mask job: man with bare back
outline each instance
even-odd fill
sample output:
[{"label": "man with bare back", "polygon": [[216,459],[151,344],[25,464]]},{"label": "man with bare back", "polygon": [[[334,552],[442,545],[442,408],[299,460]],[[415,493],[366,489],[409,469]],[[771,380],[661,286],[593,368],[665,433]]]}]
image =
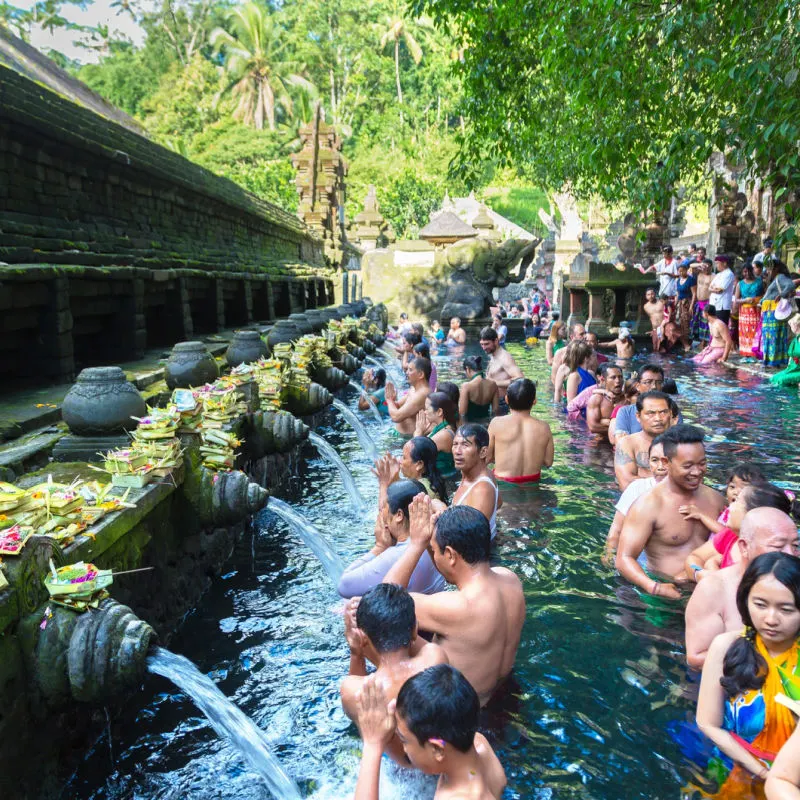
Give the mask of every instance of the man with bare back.
[{"label": "man with bare back", "polygon": [[672,424],[670,397],[661,391],[651,391],[639,395],[636,402],[636,417],[643,430],[627,435],[617,441],[615,453],[615,474],[620,490],[625,491],[629,484],[638,478],[651,477],[649,461],[649,450],[653,439],[666,431]]},{"label": "man with bare back", "polygon": [[653,346],[653,352],[658,352],[660,344],[661,338],[659,331],[662,329],[664,321],[664,313],[665,305],[664,301],[658,298],[654,289],[648,289],[646,293],[643,309],[650,321]]},{"label": "man with bare back", "polygon": [[444,649],[452,666],[461,671],[478,694],[481,705],[485,705],[501,682],[508,676],[513,667],[525,618],[525,600],[521,582],[514,573],[504,567],[492,567],[490,563],[490,539],[488,522],[483,514],[468,506],[450,507],[435,518],[428,495],[419,494],[411,504],[410,544],[406,552],[385,577],[384,582],[405,586],[423,553],[431,551],[438,571],[458,590],[428,595],[412,593],[419,628],[434,633],[434,642]]},{"label": "man with bare back", "polygon": [[[716,519],[726,505],[723,495],[703,483],[707,468],[703,431],[692,425],[675,425],[662,438],[667,465],[667,477],[634,503],[625,519],[616,556],[616,566],[621,575],[649,595],[678,600],[682,595],[675,583],[686,582],[685,561],[689,554],[708,539],[709,531],[700,521],[687,518],[678,511],[680,507],[694,503],[706,516]],[[646,572],[637,560],[646,553]]]}]

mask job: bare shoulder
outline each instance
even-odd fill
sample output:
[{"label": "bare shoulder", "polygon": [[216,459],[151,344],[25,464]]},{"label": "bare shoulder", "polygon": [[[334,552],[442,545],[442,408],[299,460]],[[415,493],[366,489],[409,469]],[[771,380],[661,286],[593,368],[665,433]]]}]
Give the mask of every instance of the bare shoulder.
[{"label": "bare shoulder", "polygon": [[726,504],[725,497],[717,490],[707,485],[703,484],[701,487],[702,494],[702,498],[709,501],[724,507]]},{"label": "bare shoulder", "polygon": [[431,666],[450,663],[445,650],[439,645],[431,642],[424,645],[418,653],[416,659],[419,663],[421,669],[425,669]]},{"label": "bare shoulder", "polygon": [[713,639],[708,651],[708,661],[713,657],[721,659],[732,645],[742,634],[737,631],[731,631],[719,634]]},{"label": "bare shoulder", "polygon": [[522,590],[522,583],[518,576],[511,570],[505,567],[493,567],[492,571],[505,585]]}]

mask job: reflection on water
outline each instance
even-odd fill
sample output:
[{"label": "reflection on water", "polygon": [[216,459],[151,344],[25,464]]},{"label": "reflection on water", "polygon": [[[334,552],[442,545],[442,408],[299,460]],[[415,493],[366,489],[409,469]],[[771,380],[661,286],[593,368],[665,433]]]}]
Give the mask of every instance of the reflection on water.
[{"label": "reflection on water", "polygon": [[[616,496],[609,448],[597,444],[581,424],[568,426],[552,403],[543,345],[530,351],[510,346],[526,374],[541,382],[536,413],[554,427],[556,460],[540,486],[503,492],[496,560],[515,570],[524,582],[529,610],[510,692],[487,717],[488,731],[509,774],[508,798],[677,799],[696,774],[668,733],[679,720],[692,719],[696,684],[683,663],[682,617],[651,606],[599,562]],[[318,560],[266,512],[254,540],[241,541],[224,573],[169,646],[190,658],[267,733],[270,746],[304,796],[325,800],[352,797],[360,750],[357,733],[338,707],[338,683],[349,666],[338,597]],[[188,700],[163,681],[149,677],[142,693],[134,697],[112,723],[116,769],[110,773],[107,740],[100,741],[64,791],[64,798],[264,798],[265,790],[230,747],[220,742]],[[694,371],[688,362],[664,360],[681,393],[677,399],[687,420],[702,424],[709,433],[710,482],[723,483],[726,470],[736,459],[757,459],[769,477],[796,487],[800,480],[795,441],[800,403],[795,393],[774,390],[750,372],[724,370]],[[352,515],[328,463],[317,458],[285,498],[326,535],[346,562],[371,547],[373,518]],[[378,491],[355,435],[334,412],[318,432],[327,438],[352,470],[357,487],[370,509],[374,509]],[[386,796],[394,800],[432,797],[432,783],[384,767]],[[441,380],[463,380],[460,362],[445,352],[435,357]],[[370,416],[362,417],[380,448],[398,445]]]}]

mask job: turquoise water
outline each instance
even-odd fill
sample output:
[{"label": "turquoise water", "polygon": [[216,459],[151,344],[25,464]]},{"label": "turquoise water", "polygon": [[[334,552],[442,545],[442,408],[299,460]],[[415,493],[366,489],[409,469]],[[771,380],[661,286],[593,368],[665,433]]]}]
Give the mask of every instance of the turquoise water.
[{"label": "turquoise water", "polygon": [[[486,719],[510,780],[506,798],[678,799],[696,771],[669,736],[671,725],[693,717],[696,680],[685,668],[681,616],[649,614],[636,594],[599,561],[616,498],[610,446],[595,441],[580,422],[568,426],[553,407],[543,347],[529,351],[510,345],[525,373],[539,381],[540,399],[535,412],[553,426],[557,459],[540,487],[504,493],[496,560],[518,572],[524,583],[529,610],[511,687]],[[348,657],[339,610],[341,603],[324,570],[286,523],[264,513],[249,536],[242,539],[224,573],[170,644],[170,649],[191,659],[267,733],[276,755],[306,796],[322,800],[352,798],[360,749],[357,733],[338,707],[338,682],[347,673]],[[98,741],[64,789],[63,798],[268,798],[267,791],[230,746],[221,742],[191,702],[163,680],[151,677],[112,721],[113,767],[106,736]],[[721,483],[734,460],[757,460],[769,477],[786,485],[800,485],[796,440],[800,403],[796,391],[775,390],[754,374],[717,367],[699,373],[686,361],[669,359],[664,364],[679,386],[678,401],[687,420],[702,424],[709,433],[710,483]],[[373,516],[352,513],[339,477],[309,447],[307,468],[283,499],[297,506],[329,539],[346,562],[371,547]],[[353,430],[333,411],[319,430],[341,453],[370,509],[375,509],[378,489]],[[432,783],[383,766],[386,798],[409,800],[432,797]],[[450,353],[436,357],[441,379],[463,379]],[[397,445],[368,413],[361,417],[382,447]],[[345,400],[355,407],[352,391]]]}]

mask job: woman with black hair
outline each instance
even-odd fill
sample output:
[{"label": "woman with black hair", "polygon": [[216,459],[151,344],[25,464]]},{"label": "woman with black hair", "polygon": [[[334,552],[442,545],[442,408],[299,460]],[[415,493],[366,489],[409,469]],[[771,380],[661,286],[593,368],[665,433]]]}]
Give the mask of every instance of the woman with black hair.
[{"label": "woman with black hair", "polygon": [[433,499],[440,499],[445,505],[449,503],[448,496],[444,480],[437,466],[438,449],[433,440],[425,436],[416,436],[404,444],[400,461],[400,470],[402,477],[417,481],[425,486],[427,494]]},{"label": "woman with black hair", "polygon": [[419,412],[414,435],[418,436],[427,435],[435,444],[438,450],[437,467],[442,475],[447,476],[455,474],[455,468],[452,453],[452,445],[457,425],[455,406],[448,396],[441,392],[433,392],[426,400],[424,410]]},{"label": "woman with black hair", "polygon": [[798,670],[800,623],[800,558],[779,552],[763,554],[752,561],[743,575],[736,597],[737,607],[745,625],[744,632],[727,632],[716,637],[710,647],[703,669],[696,716],[698,726],[716,746],[717,752],[708,763],[716,776],[719,769],[731,771],[719,796],[738,796],[733,787],[746,785],[752,775],[762,779],[766,777],[775,756],[794,730],[796,722],[793,714],[775,699],[783,690],[782,675],[800,677]]},{"label": "woman with black hair", "polygon": [[484,421],[491,415],[496,415],[499,401],[496,383],[484,376],[481,356],[473,355],[464,359],[463,366],[468,381],[461,384],[459,392],[458,408],[460,419],[467,422]]},{"label": "woman with black hair", "polygon": [[362,379],[362,384],[366,392],[360,396],[358,402],[358,408],[363,411],[369,410],[370,403],[366,395],[370,397],[377,408],[382,417],[388,418],[389,413],[385,398],[386,371],[382,368],[365,370]]}]

